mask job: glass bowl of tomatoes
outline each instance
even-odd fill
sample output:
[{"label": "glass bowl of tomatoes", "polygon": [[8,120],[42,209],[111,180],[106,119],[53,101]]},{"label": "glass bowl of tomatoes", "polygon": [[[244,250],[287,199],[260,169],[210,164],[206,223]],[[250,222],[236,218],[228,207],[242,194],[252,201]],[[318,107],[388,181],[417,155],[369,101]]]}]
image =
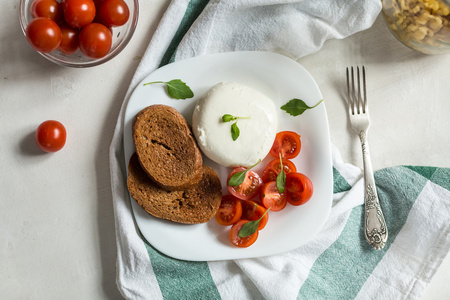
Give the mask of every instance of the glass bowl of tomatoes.
[{"label": "glass bowl of tomatoes", "polygon": [[47,59],[62,66],[79,68],[96,66],[104,63],[115,57],[127,46],[133,35],[138,21],[139,9],[138,0],[20,0],[19,9],[19,18],[22,30],[29,44],[39,53]]}]

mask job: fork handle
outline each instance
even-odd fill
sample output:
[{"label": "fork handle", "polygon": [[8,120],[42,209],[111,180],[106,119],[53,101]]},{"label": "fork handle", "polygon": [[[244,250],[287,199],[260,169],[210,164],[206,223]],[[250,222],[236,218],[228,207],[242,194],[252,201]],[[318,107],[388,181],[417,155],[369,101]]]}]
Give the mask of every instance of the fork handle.
[{"label": "fork handle", "polygon": [[377,193],[375,183],[368,145],[367,135],[365,131],[360,131],[359,136],[361,143],[363,155],[365,191],[365,217],[364,230],[366,239],[373,248],[380,251],[385,245],[388,236],[388,232],[384,216],[382,212]]}]

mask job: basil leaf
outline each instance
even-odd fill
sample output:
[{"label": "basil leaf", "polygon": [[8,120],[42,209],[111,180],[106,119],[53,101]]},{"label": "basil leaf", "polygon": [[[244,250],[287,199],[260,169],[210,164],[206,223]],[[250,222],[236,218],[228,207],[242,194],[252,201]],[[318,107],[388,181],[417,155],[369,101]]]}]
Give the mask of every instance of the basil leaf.
[{"label": "basil leaf", "polygon": [[242,238],[246,237],[255,233],[256,232],[260,222],[265,215],[267,214],[270,209],[269,207],[265,212],[258,220],[246,222],[239,231],[238,236]]},{"label": "basil leaf", "polygon": [[167,91],[170,97],[176,99],[183,99],[192,98],[194,95],[193,91],[184,82],[179,79],[175,79],[168,82],[160,81],[149,82],[144,84],[145,85],[143,86],[157,83],[161,83],[166,85],[167,87]]},{"label": "basil leaf", "polygon": [[228,183],[228,185],[233,186],[237,186],[243,183],[245,179],[246,172],[250,170],[250,169],[254,167],[261,162],[261,159],[259,159],[254,165],[240,172],[238,172],[232,175],[229,180]]},{"label": "basil leaf", "polygon": [[231,133],[233,141],[236,141],[240,134],[240,131],[237,125],[237,122],[236,122],[232,124],[231,129]]},{"label": "basil leaf", "polygon": [[315,105],[311,107],[307,105],[304,101],[300,99],[295,98],[286,103],[285,105],[281,106],[281,109],[286,111],[289,114],[293,116],[297,116],[303,114],[307,109],[311,109],[314,108],[320,104],[323,100],[324,99],[321,100]]},{"label": "basil leaf", "polygon": [[236,117],[233,116],[229,114],[224,114],[222,117],[222,121],[225,122],[229,122],[237,119],[236,118]]},{"label": "basil leaf", "polygon": [[285,190],[286,179],[286,175],[284,171],[284,167],[282,161],[281,152],[280,155],[280,164],[281,170],[276,179],[276,185],[278,190],[280,194],[284,192]]}]

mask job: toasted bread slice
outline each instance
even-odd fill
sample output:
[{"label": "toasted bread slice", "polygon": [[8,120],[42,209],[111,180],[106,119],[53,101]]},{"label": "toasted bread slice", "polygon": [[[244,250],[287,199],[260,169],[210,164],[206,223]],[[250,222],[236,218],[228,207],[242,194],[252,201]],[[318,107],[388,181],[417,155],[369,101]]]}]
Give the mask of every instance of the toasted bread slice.
[{"label": "toasted bread slice", "polygon": [[156,217],[180,223],[191,224],[204,223],[210,220],[216,213],[219,207],[221,201],[222,193],[220,180],[216,172],[211,168],[207,166],[203,166],[202,179],[195,185],[187,190],[169,191],[162,189],[152,181],[142,169],[135,152],[130,159],[128,167],[129,175],[128,174],[127,184],[130,194],[145,211]]},{"label": "toasted bread slice", "polygon": [[184,117],[175,109],[169,106],[163,105],[153,105],[145,108],[138,113],[133,120],[132,128],[133,132],[133,137],[141,166],[151,179],[162,188],[169,190],[183,190],[188,188],[199,182],[202,176],[202,166],[203,162],[202,155],[198,147],[195,139]]}]

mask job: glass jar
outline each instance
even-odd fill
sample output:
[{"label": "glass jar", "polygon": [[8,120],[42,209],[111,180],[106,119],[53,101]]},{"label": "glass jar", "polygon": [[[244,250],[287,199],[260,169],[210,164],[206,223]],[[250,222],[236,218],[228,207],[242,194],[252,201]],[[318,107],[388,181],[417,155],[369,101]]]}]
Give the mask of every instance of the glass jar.
[{"label": "glass jar", "polygon": [[426,54],[437,54],[450,53],[450,0],[382,0],[382,13],[390,30],[398,40],[407,46],[413,49]]}]

